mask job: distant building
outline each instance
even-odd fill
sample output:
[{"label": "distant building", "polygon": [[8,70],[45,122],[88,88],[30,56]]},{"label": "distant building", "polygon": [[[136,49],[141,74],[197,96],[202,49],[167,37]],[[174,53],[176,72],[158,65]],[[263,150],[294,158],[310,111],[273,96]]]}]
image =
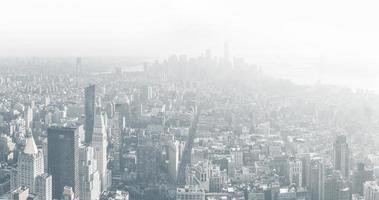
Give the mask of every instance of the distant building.
[{"label": "distant building", "polygon": [[364,190],[363,197],[364,195],[364,200],[379,200],[379,186],[377,181],[369,181],[364,183]]},{"label": "distant building", "polygon": [[182,142],[177,140],[173,140],[169,142],[169,149],[168,153],[169,161],[169,168],[168,168],[171,179],[175,182],[177,181],[177,179],[179,171],[180,163],[185,144]]},{"label": "distant building", "polygon": [[160,154],[159,148],[149,141],[148,142],[141,144],[140,143],[137,147],[137,159],[136,157],[137,164],[136,168],[137,174],[137,180],[141,182],[155,182],[157,179],[158,174],[159,170],[159,163],[158,161]]},{"label": "distant building", "polygon": [[310,192],[311,199],[314,200],[323,200],[324,196],[324,183],[325,179],[324,170],[324,166],[321,159],[319,158],[312,158],[310,162],[310,172],[308,184],[308,188]]},{"label": "distant building", "polygon": [[102,193],[100,200],[108,200],[112,199],[119,200],[129,200],[129,193],[126,191],[117,190],[115,191],[106,191]]},{"label": "distant building", "polygon": [[371,170],[366,170],[365,167],[364,163],[357,163],[357,166],[353,173],[352,178],[352,190],[353,194],[358,194],[362,196],[363,194],[363,186],[364,182],[369,181],[373,179],[373,171]]},{"label": "distant building", "polygon": [[205,191],[200,189],[196,187],[191,186],[187,186],[184,188],[177,188],[176,196],[176,200],[205,200]]},{"label": "distant building", "polygon": [[339,171],[334,171],[329,175],[325,177],[324,192],[324,200],[349,200],[350,198],[350,191],[348,187],[347,187],[341,174]]},{"label": "distant building", "polygon": [[302,167],[302,163],[300,160],[296,159],[290,159],[289,162],[289,182],[290,184],[294,184],[298,187],[301,187],[302,185],[303,178],[302,177],[303,173],[302,172],[303,168]]},{"label": "distant building", "polygon": [[48,172],[53,176],[52,185],[53,193],[53,198],[57,199],[61,198],[63,191],[64,187],[68,186],[72,187],[74,192],[80,197],[80,189],[79,185],[80,181],[79,174],[79,132],[80,128],[62,127],[51,127],[47,129],[48,137]]},{"label": "distant building", "polygon": [[345,135],[340,135],[338,136],[337,136],[335,141],[333,145],[333,161],[334,167],[335,169],[340,171],[344,178],[349,178],[349,163],[350,165],[349,156],[349,149]]},{"label": "distant building", "polygon": [[85,88],[85,139],[86,143],[91,144],[92,140],[93,131],[94,131],[95,116],[96,106],[95,101],[96,103],[96,98],[95,85],[91,85]]}]

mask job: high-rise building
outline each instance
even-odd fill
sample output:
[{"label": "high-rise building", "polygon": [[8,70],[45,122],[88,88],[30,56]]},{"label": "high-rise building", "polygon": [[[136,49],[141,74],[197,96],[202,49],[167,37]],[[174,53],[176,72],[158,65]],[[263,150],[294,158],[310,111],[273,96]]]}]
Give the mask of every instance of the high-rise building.
[{"label": "high-rise building", "polygon": [[99,190],[101,189],[100,182],[100,178],[99,173],[97,169],[97,162],[96,162],[93,148],[90,146],[81,146],[80,149],[80,163],[79,167],[80,185],[80,199],[83,200],[88,200],[99,199],[101,191]]},{"label": "high-rise building", "polygon": [[20,154],[18,158],[18,164],[17,168],[18,174],[18,186],[25,186],[29,189],[31,193],[35,193],[35,188],[36,178],[40,175],[44,173],[44,169],[43,154],[41,149],[38,149],[35,143],[32,135],[29,135],[26,140],[26,144],[23,151]]},{"label": "high-rise building", "polygon": [[0,162],[7,162],[8,160],[8,155],[13,151],[15,147],[15,143],[12,142],[12,138],[4,134],[1,134],[0,137]]},{"label": "high-rise building", "polygon": [[42,174],[36,178],[35,191],[35,192],[38,196],[38,199],[43,200],[51,200],[52,198],[52,176],[47,173],[44,173]]},{"label": "high-rise building", "polygon": [[91,85],[85,88],[85,139],[86,143],[91,144],[92,140],[92,137],[94,129],[96,106],[95,101],[96,103],[96,96],[95,89],[95,85]]},{"label": "high-rise building", "polygon": [[302,180],[303,182],[302,175],[303,175],[302,170],[302,163],[300,160],[292,158],[292,159],[289,160],[289,168],[288,166],[289,172],[289,182],[290,184],[294,184],[298,187],[301,187],[302,185]]},{"label": "high-rise building", "polygon": [[79,184],[79,132],[80,128],[68,127],[51,127],[47,129],[48,137],[48,171],[52,176],[52,191],[53,197],[58,199],[62,197],[63,190],[65,186],[69,186],[73,188],[74,192],[79,196],[80,195]]},{"label": "high-rise building", "polygon": [[155,182],[157,179],[158,174],[159,164],[158,160],[160,155],[160,149],[150,141],[147,141],[141,144],[138,144],[137,149],[137,160],[136,158],[137,164],[136,170],[137,172],[137,177],[138,181],[143,182]]},{"label": "high-rise building", "polygon": [[108,185],[107,180],[108,171],[107,166],[108,162],[107,153],[107,147],[108,145],[106,127],[106,114],[104,113],[100,113],[95,116],[95,118],[94,127],[92,139],[92,147],[94,148],[95,152],[95,157],[97,161],[97,168],[99,171],[100,178],[101,182],[101,191],[103,191],[107,189]]},{"label": "high-rise building", "polygon": [[364,186],[364,190],[363,197],[364,195],[364,200],[379,200],[379,186],[377,181],[367,181],[369,182],[365,182],[363,188]]},{"label": "high-rise building", "polygon": [[324,192],[324,200],[349,200],[350,198],[350,193],[349,189],[344,181],[344,180],[340,171],[333,171],[333,172],[325,177]]},{"label": "high-rise building", "polygon": [[310,195],[312,200],[323,200],[324,194],[324,170],[324,166],[321,159],[319,158],[313,158],[310,162],[310,174],[308,183],[308,187],[310,191]]},{"label": "high-rise building", "polygon": [[169,144],[169,149],[168,153],[169,161],[169,166],[168,168],[170,177],[175,183],[177,180],[177,179],[179,171],[180,162],[182,158],[182,154],[185,146],[184,142],[183,142],[176,140],[172,140]]},{"label": "high-rise building", "polygon": [[371,170],[366,170],[365,167],[364,163],[359,162],[358,164],[357,162],[357,166],[353,173],[352,178],[352,190],[353,194],[358,194],[362,196],[363,194],[363,186],[364,182],[369,181],[373,179],[373,171]]},{"label": "high-rise building", "polygon": [[112,132],[113,155],[114,159],[112,163],[113,168],[111,169],[115,172],[119,172],[120,171],[121,147],[121,142],[122,138],[121,133],[121,129],[120,122],[122,119],[119,112],[115,112],[112,121],[112,129],[111,134]]},{"label": "high-rise building", "polygon": [[346,136],[344,135],[341,135],[337,136],[335,141],[333,145],[333,160],[334,168],[337,170],[339,170],[344,178],[349,178],[349,148],[346,140]]},{"label": "high-rise building", "polygon": [[24,116],[25,124],[25,128],[26,132],[30,132],[32,127],[33,117],[33,109],[29,106],[28,106],[25,111]]}]

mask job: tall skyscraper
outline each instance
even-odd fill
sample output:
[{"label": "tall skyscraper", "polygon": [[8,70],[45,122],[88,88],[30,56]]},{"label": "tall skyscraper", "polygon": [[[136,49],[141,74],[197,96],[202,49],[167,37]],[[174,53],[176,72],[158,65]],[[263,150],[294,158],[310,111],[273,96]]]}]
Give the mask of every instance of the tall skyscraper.
[{"label": "tall skyscraper", "polygon": [[334,168],[337,170],[339,170],[344,178],[349,178],[349,148],[346,140],[346,136],[344,135],[341,135],[337,136],[335,141],[333,145],[333,160]]},{"label": "tall skyscraper", "polygon": [[108,172],[107,169],[107,144],[108,146],[106,127],[106,114],[104,113],[100,113],[95,116],[94,128],[93,132],[92,145],[95,151],[95,155],[97,162],[97,167],[99,171],[101,183],[101,191],[102,191],[106,190],[108,186],[107,179]]},{"label": "tall skyscraper", "polygon": [[82,200],[86,200],[99,199],[100,195],[100,187],[101,189],[100,182],[100,178],[99,173],[97,169],[97,162],[96,162],[93,148],[90,146],[81,146],[80,149],[80,164],[79,168],[80,184],[80,199]]},{"label": "tall skyscraper", "polygon": [[114,161],[113,159],[112,166],[113,166],[112,171],[118,172],[120,171],[121,149],[122,140],[121,131],[121,127],[120,122],[122,119],[119,112],[115,112],[112,121],[112,132],[111,130],[112,136],[112,140],[114,156]]},{"label": "tall skyscraper", "polygon": [[91,144],[92,140],[92,137],[94,129],[95,114],[96,108],[96,103],[95,105],[96,100],[95,85],[91,85],[85,88],[85,140],[87,144]]},{"label": "tall skyscraper", "polygon": [[41,149],[38,149],[35,143],[32,135],[29,135],[26,140],[26,144],[23,151],[20,154],[18,160],[18,164],[17,169],[18,173],[18,186],[25,186],[29,189],[31,193],[35,193],[35,188],[36,178],[40,175],[44,173],[44,169],[43,154]]},{"label": "tall skyscraper", "polygon": [[28,106],[25,111],[24,116],[25,124],[25,128],[27,133],[31,131],[33,119],[33,108],[32,110],[31,106]]},{"label": "tall skyscraper", "polygon": [[73,188],[75,194],[80,195],[79,191],[79,132],[80,128],[66,127],[51,127],[47,129],[48,137],[48,172],[52,175],[53,179],[52,183],[53,197],[58,199],[62,197],[63,190],[65,186],[69,186]]},{"label": "tall skyscraper", "polygon": [[313,158],[310,162],[310,171],[309,180],[307,186],[309,187],[310,191],[310,195],[312,200],[323,200],[324,196],[324,183],[325,179],[324,170],[324,166],[321,159],[319,158]]}]

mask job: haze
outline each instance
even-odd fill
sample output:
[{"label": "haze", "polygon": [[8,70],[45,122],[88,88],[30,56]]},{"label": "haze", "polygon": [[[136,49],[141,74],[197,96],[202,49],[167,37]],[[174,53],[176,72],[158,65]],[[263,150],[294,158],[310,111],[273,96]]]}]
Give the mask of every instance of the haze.
[{"label": "haze", "polygon": [[21,55],[36,56],[75,56],[79,55],[96,56],[166,56],[176,52],[196,54],[205,49],[221,50],[224,41],[229,41],[233,54],[247,57],[270,56],[320,56],[349,57],[349,59],[364,59],[369,58],[373,61],[377,60],[379,40],[377,36],[379,32],[376,22],[379,16],[375,8],[377,3],[346,1],[316,1],[312,2],[298,1],[203,1],[199,0],[191,1],[171,1],[167,0],[135,1],[114,1],[110,2],[100,1],[11,1],[3,2],[0,8],[0,56],[17,56]]}]

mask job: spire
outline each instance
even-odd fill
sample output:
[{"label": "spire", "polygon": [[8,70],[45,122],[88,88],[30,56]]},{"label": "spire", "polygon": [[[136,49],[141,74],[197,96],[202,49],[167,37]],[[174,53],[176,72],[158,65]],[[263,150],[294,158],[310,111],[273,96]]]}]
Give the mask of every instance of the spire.
[{"label": "spire", "polygon": [[38,149],[35,143],[33,136],[32,137],[31,135],[27,137],[26,140],[26,144],[23,152],[26,154],[36,154],[38,153]]}]

